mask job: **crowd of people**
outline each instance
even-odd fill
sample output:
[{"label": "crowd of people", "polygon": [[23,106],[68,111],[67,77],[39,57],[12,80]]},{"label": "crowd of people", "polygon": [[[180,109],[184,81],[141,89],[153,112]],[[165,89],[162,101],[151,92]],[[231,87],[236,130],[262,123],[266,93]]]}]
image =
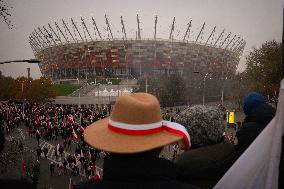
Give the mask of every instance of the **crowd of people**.
[{"label": "crowd of people", "polygon": [[[80,173],[85,174],[87,178],[94,179],[94,178],[98,179],[100,176],[99,170],[97,170],[96,163],[97,158],[103,157],[105,153],[91,147],[85,143],[83,136],[84,128],[94,122],[104,118],[109,115],[110,107],[106,106],[88,106],[84,105],[80,106],[76,105],[47,105],[24,102],[2,102],[0,105],[0,118],[1,130],[9,135],[13,129],[17,128],[21,125],[24,126],[29,137],[36,140],[39,146],[41,140],[44,140],[48,142],[58,142],[53,149],[56,160],[56,162],[51,162],[50,167],[50,175],[60,175],[68,173],[67,168],[71,169],[71,174],[75,176]],[[33,164],[39,162],[43,155],[46,159],[49,150],[46,146],[42,147],[38,146],[34,151],[36,152],[37,160]],[[18,143],[23,147],[21,139],[16,139],[11,136],[11,143]],[[64,151],[68,151],[69,155],[65,158]],[[22,169],[24,171],[28,173],[27,169]]]},{"label": "crowd of people", "polygon": [[[179,183],[173,188],[186,188],[187,184],[203,188],[212,188],[236,160],[254,140],[275,115],[275,109],[269,105],[261,94],[251,92],[244,100],[244,112],[246,116],[241,128],[236,132],[237,146],[233,134],[225,135],[224,114],[218,107],[196,106],[166,109],[162,110],[161,120],[167,120],[166,124],[174,122],[183,126],[190,137],[190,151],[179,140],[173,139],[160,145],[153,145],[157,141],[149,143],[150,138],[146,140],[150,145],[134,142],[135,136],[139,142],[143,137],[137,138],[137,128],[132,139],[124,139],[126,133],[132,136],[132,131],[124,130],[124,123],[119,119],[126,119],[126,123],[132,123],[136,119],[144,124],[154,116],[140,110],[140,118],[135,116],[135,109],[132,109],[133,104],[123,106],[123,109],[113,113],[109,106],[63,105],[48,105],[29,103],[4,102],[0,104],[0,119],[1,129],[9,135],[12,129],[24,124],[29,137],[36,139],[39,145],[41,139],[48,141],[61,141],[53,148],[57,163],[50,162],[50,176],[68,174],[67,168],[71,169],[71,175],[85,174],[91,181],[83,184],[79,184],[77,188],[90,188],[94,186],[124,186],[128,188],[139,181],[138,176],[147,180],[150,174],[155,182],[169,184],[160,177],[156,177],[158,173],[175,180]],[[152,174],[149,167],[138,157],[142,156],[146,160],[160,154],[162,147],[175,142],[172,146],[173,157],[170,164],[164,162],[166,167],[176,166],[178,171],[171,175],[160,170]],[[115,132],[117,136],[104,132],[105,136],[97,136],[93,138],[89,134],[92,127],[97,124],[97,129],[109,115],[114,121],[108,123],[107,127]],[[95,184],[93,180],[100,180],[101,176],[96,166],[96,158],[104,158],[103,168],[104,172],[103,179]],[[48,151],[47,147],[37,147],[36,151],[38,163],[43,156],[47,158]],[[141,98],[134,95],[138,105],[140,101],[146,101],[154,97],[146,94]],[[146,163],[157,168],[160,167],[152,163],[158,160],[150,160]],[[66,157],[64,155],[64,151],[70,151],[75,151]],[[121,111],[129,112],[119,118]],[[93,135],[100,132],[94,128]],[[131,169],[133,168],[139,169],[140,173]],[[119,128],[113,128],[118,122]],[[119,143],[122,147],[117,146],[114,142]],[[133,150],[142,147],[140,151]],[[130,177],[125,180],[122,176]],[[112,182],[116,178],[119,182]],[[128,169],[126,166],[134,166]],[[124,174],[125,168],[128,173]],[[127,183],[122,185],[122,181]],[[145,132],[143,136],[149,133]]]}]

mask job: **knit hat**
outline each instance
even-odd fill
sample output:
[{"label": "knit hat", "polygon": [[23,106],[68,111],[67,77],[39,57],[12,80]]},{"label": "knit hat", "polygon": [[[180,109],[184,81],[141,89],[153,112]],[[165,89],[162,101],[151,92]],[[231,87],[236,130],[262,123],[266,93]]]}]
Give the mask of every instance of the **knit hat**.
[{"label": "knit hat", "polygon": [[207,107],[199,105],[195,105],[197,106],[190,107],[181,112],[176,118],[176,122],[177,122],[185,126],[191,138],[191,143],[193,148],[196,147],[204,146],[217,143],[222,139],[222,136],[225,130],[225,129],[223,121],[223,116],[221,111],[214,107]]},{"label": "knit hat", "polygon": [[264,96],[256,92],[250,92],[246,97],[245,95],[243,109],[245,114],[248,115],[250,114],[252,110],[256,108],[260,105],[265,103],[266,101]]}]

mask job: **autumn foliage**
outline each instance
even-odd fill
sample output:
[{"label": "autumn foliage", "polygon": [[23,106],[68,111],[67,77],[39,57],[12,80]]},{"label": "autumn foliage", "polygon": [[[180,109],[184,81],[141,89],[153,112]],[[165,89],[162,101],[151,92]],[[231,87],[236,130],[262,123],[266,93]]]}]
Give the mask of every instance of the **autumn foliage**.
[{"label": "autumn foliage", "polygon": [[19,77],[15,79],[8,77],[3,76],[0,72],[0,100],[24,100],[24,99],[35,102],[44,102],[50,99],[55,98],[56,94],[54,86],[51,80],[45,77],[41,77],[40,79],[36,79],[34,80],[31,78],[23,77]]},{"label": "autumn foliage", "polygon": [[246,63],[247,67],[245,71],[248,81],[248,85],[251,90],[259,91],[263,94],[273,96],[278,92],[281,79],[282,52],[282,44],[275,41],[269,41],[262,44],[261,48],[254,48],[246,58]]}]

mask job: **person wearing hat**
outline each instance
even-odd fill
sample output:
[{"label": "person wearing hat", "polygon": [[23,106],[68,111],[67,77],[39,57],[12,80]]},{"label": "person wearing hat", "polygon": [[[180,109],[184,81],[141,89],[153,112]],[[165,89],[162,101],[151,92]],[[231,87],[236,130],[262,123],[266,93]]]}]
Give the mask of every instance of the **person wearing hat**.
[{"label": "person wearing hat", "polygon": [[187,108],[176,116],[176,121],[185,126],[191,137],[191,150],[187,150],[177,157],[174,161],[178,168],[178,179],[182,181],[187,182],[201,188],[213,188],[215,185],[222,177],[234,162],[235,153],[233,144],[224,141],[223,133],[225,132],[225,127],[222,112],[216,107],[207,107],[199,105]]},{"label": "person wearing hat", "polygon": [[236,136],[238,140],[238,144],[236,145],[236,149],[238,153],[239,156],[243,153],[254,140],[262,131],[268,124],[273,118],[275,115],[276,110],[272,106],[267,103],[265,97],[262,95],[256,92],[250,92],[246,97],[245,95],[244,101],[243,110],[246,116],[243,123],[242,122],[242,126],[236,134]]},{"label": "person wearing hat", "polygon": [[160,105],[156,97],[146,93],[134,93],[118,97],[110,116],[94,123],[86,128],[84,134],[84,139],[90,146],[110,153],[104,158],[103,175],[102,179],[94,182],[88,181],[77,185],[76,188],[80,189],[105,188],[141,188],[145,189],[152,188],[158,189],[173,188],[193,188],[192,186],[181,182],[177,180],[177,170],[174,164],[170,161],[164,159],[160,159],[159,155],[164,146],[178,141],[182,144],[184,148],[191,148],[190,139],[186,130],[182,125],[172,122],[162,120]]}]

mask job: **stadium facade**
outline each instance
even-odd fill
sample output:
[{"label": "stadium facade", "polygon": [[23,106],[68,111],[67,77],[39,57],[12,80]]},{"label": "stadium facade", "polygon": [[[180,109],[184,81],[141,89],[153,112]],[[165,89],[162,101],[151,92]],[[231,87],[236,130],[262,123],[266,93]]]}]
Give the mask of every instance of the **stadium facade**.
[{"label": "stadium facade", "polygon": [[105,26],[100,29],[92,16],[88,22],[81,17],[79,22],[75,22],[72,18],[68,21],[64,20],[36,28],[29,37],[29,42],[36,58],[42,62],[39,65],[42,74],[54,80],[67,79],[77,79],[94,78],[98,76],[105,77],[136,77],[151,76],[157,74],[166,74],[177,73],[184,74],[188,72],[213,73],[220,73],[226,70],[227,74],[234,74],[246,43],[240,36],[225,32],[225,30],[217,32],[216,26],[205,31],[205,22],[195,35],[193,34],[192,19],[188,23],[186,29],[180,38],[175,37],[176,20],[173,18],[167,39],[162,39],[157,37],[157,24],[158,20],[157,15],[154,19],[153,26],[153,36],[150,38],[142,38],[139,17],[137,14],[137,27],[134,38],[128,37],[125,27],[123,18],[121,16],[121,38],[115,38],[112,28],[106,15],[105,16]]}]

